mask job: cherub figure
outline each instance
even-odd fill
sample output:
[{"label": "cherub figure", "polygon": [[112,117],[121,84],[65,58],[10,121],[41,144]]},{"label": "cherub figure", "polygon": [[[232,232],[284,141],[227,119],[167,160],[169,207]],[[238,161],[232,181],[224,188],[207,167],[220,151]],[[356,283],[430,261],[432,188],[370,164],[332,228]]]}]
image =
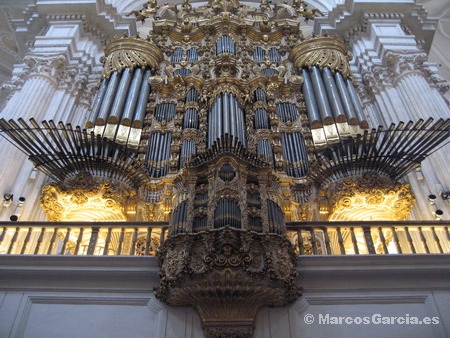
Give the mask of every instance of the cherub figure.
[{"label": "cherub figure", "polygon": [[305,22],[307,22],[310,20],[314,20],[316,16],[316,14],[319,14],[320,16],[324,16],[324,13],[319,10],[320,9],[314,8],[310,10],[305,10],[302,15],[305,19]]},{"label": "cherub figure", "polygon": [[135,15],[136,21],[141,21],[142,24],[144,24],[146,17],[143,15],[141,10],[133,10],[133,11],[126,15],[127,16]]},{"label": "cherub figure", "polygon": [[297,9],[297,13],[305,18],[305,22],[307,22],[310,20],[314,20],[317,14],[321,15],[319,16],[324,16],[323,12],[316,8],[311,9],[307,9],[308,4],[301,0],[293,0],[293,7]]},{"label": "cherub figure", "polygon": [[151,17],[156,13],[157,9],[157,0],[150,0],[148,3],[144,4],[143,9],[141,10],[134,10],[127,15],[128,16],[134,15],[135,16],[137,21],[141,21],[142,24],[144,24],[146,18],[150,18]]}]

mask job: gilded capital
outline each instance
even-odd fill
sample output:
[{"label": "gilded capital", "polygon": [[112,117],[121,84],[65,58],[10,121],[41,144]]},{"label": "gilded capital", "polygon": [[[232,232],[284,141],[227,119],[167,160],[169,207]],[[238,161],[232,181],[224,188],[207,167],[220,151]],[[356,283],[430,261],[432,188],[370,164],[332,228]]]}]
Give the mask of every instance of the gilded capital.
[{"label": "gilded capital", "polygon": [[157,68],[159,64],[164,58],[162,51],[154,44],[145,40],[126,37],[115,40],[105,47],[105,52],[106,58],[104,64],[102,76],[107,79],[113,71],[120,72],[124,69],[128,68],[132,69],[136,67],[148,67]]},{"label": "gilded capital", "polygon": [[318,37],[303,41],[294,46],[289,54],[289,59],[293,62],[294,66],[299,68],[316,66],[321,67],[327,67],[334,71],[338,71],[345,76],[350,77],[351,75],[350,67],[348,62],[352,57],[345,44],[334,37]]}]

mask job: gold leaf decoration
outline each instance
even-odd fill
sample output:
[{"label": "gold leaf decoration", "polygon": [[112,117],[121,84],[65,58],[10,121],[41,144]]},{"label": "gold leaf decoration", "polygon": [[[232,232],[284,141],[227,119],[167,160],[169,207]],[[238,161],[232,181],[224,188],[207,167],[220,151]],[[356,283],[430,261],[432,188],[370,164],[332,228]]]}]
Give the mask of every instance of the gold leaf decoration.
[{"label": "gold leaf decoration", "polygon": [[348,62],[351,58],[351,53],[349,53],[345,44],[337,39],[332,37],[319,37],[301,42],[293,48],[289,55],[289,59],[293,62],[295,66],[300,68],[316,66],[321,67],[327,67],[334,71],[338,71],[345,76],[350,77],[351,75],[350,67]]},{"label": "gold leaf decoration", "polygon": [[161,50],[152,43],[147,41],[135,38],[120,38],[110,43],[105,49],[106,60],[104,64],[102,76],[108,79],[112,72],[121,72],[123,69],[128,68],[132,69],[136,67],[148,67],[157,68],[159,64],[163,59],[163,54]]}]

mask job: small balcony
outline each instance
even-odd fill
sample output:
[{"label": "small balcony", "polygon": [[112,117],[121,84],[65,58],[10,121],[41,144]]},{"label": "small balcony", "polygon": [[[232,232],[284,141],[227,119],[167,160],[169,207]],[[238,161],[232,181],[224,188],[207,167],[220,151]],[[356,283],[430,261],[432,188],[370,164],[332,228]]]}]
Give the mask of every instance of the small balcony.
[{"label": "small balcony", "polygon": [[[65,255],[80,256],[85,255],[108,256],[154,256],[167,235],[167,223],[152,222],[16,222],[0,222],[0,255]],[[298,222],[286,224],[287,236],[293,245],[296,253],[301,256],[357,255],[442,254],[450,254],[450,235],[449,231],[450,221],[404,221],[400,222],[384,221],[370,221],[366,222]]]}]

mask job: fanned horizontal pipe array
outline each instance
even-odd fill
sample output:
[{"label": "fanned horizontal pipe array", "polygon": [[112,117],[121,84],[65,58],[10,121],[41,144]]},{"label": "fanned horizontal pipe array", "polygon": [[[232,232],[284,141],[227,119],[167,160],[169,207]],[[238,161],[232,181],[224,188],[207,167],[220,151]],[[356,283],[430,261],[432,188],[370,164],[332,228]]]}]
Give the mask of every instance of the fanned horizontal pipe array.
[{"label": "fanned horizontal pipe array", "polygon": [[424,159],[450,138],[450,119],[440,119],[433,124],[433,119],[431,118],[426,121],[420,120],[415,123],[411,121],[407,123],[400,122],[397,126],[393,123],[386,131],[381,127],[341,142],[326,149],[316,151],[317,162],[311,168],[308,177],[310,181],[323,186],[332,181],[351,176],[359,175],[368,171],[373,171],[397,181],[418,167]]},{"label": "fanned horizontal pipe array", "polygon": [[115,179],[134,186],[138,186],[145,183],[148,179],[147,170],[135,156],[135,152],[125,147],[82,129],[78,126],[74,128],[69,124],[64,125],[61,121],[57,125],[52,121],[43,121],[41,127],[34,119],[30,119],[31,126],[22,119],[17,119],[19,121],[0,119],[0,127],[10,140],[26,153],[37,168],[51,178],[55,180],[63,180],[85,170],[96,176]]}]

